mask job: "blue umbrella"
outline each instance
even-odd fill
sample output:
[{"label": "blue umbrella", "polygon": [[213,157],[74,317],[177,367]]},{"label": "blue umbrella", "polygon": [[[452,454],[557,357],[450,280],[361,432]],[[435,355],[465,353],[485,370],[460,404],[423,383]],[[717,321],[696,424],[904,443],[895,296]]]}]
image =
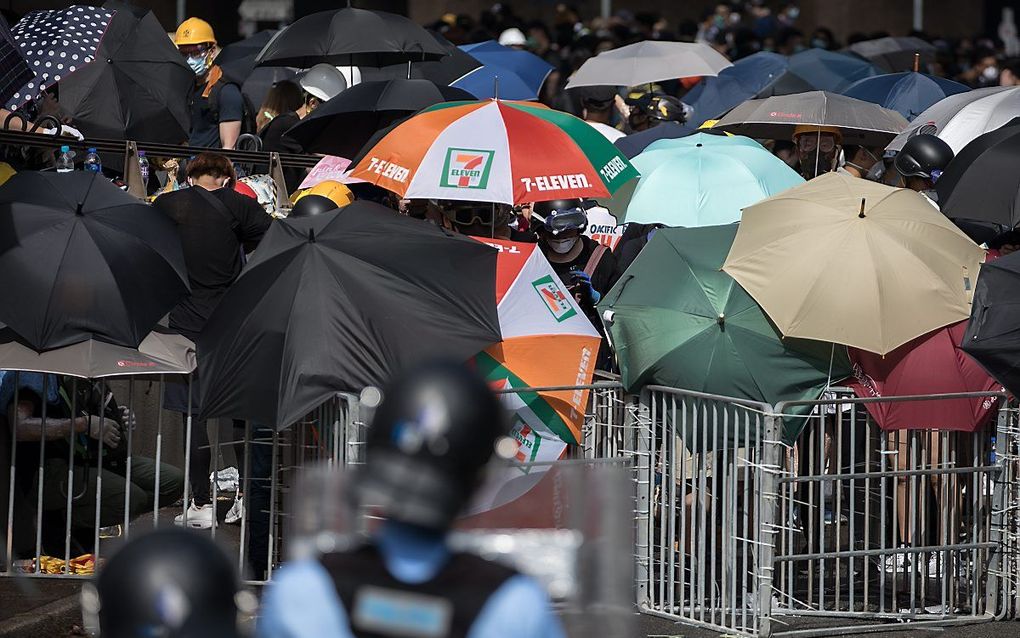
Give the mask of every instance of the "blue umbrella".
[{"label": "blue umbrella", "polygon": [[812,48],[790,56],[789,61],[789,70],[805,80],[819,90],[835,92],[840,92],[861,79],[878,75],[883,72],[874,65],[858,57],[817,48]]},{"label": "blue umbrella", "polygon": [[484,65],[456,81],[451,85],[466,90],[481,99],[496,97],[503,99],[524,100],[535,100],[545,79],[553,69],[552,65],[532,53],[506,47],[492,40],[484,42],[459,47]]},{"label": "blue umbrella", "polygon": [[696,125],[711,119],[717,119],[739,104],[749,99],[797,93],[812,90],[816,88],[790,70],[789,60],[784,56],[769,52],[759,52],[736,61],[732,66],[723,70],[716,77],[706,77],[693,88],[683,99],[694,109],[690,121]]},{"label": "blue umbrella", "polygon": [[900,113],[910,122],[927,108],[948,96],[968,91],[970,87],[948,79],[915,72],[903,72],[886,74],[865,78],[856,82],[843,91],[844,95],[876,104]]}]

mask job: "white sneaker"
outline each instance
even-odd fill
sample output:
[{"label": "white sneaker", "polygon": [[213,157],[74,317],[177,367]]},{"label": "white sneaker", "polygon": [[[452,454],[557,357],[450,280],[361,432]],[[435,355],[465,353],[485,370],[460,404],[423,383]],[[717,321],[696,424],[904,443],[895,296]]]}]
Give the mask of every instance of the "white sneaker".
[{"label": "white sneaker", "polygon": [[235,499],[230,509],[225,516],[224,523],[227,524],[234,524],[240,522],[244,512],[243,497],[244,496],[238,495]]},{"label": "white sneaker", "polygon": [[[212,505],[196,506],[193,501],[188,509],[187,527],[197,529],[210,529],[213,525],[215,511]],[[182,514],[175,516],[174,523],[179,526],[184,526],[184,515]]]},{"label": "white sneaker", "polygon": [[897,554],[885,556],[883,559],[883,568],[885,572],[890,573],[901,572],[907,569],[910,565],[910,555],[903,553],[897,553]]}]

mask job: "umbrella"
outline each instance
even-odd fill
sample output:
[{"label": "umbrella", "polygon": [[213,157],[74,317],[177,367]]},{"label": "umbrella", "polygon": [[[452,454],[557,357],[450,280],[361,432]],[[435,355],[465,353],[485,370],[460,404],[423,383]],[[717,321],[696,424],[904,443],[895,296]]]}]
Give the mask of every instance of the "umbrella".
[{"label": "umbrella", "polygon": [[296,78],[298,70],[292,67],[256,67],[255,62],[257,56],[261,51],[279,31],[275,30],[263,30],[245,39],[222,48],[214,62],[222,71],[225,79],[241,86],[242,92],[256,108],[263,104],[268,93],[275,83]]},{"label": "umbrella", "polygon": [[855,56],[813,47],[789,57],[789,71],[808,82],[811,86],[824,91],[840,92],[856,81],[864,78],[881,74],[881,69],[866,61]]},{"label": "umbrella", "polygon": [[447,54],[436,60],[422,62],[416,61],[385,66],[380,68],[366,67],[360,69],[362,81],[375,81],[391,79],[427,79],[440,86],[448,86],[482,66],[480,62],[435,31],[427,30]]},{"label": "umbrella", "polygon": [[731,65],[727,58],[706,44],[648,40],[607,51],[587,60],[568,80],[567,89],[585,86],[635,86],[693,76],[713,76]]},{"label": "umbrella", "polygon": [[157,332],[150,332],[135,349],[108,343],[93,338],[85,341],[40,353],[23,344],[18,336],[10,328],[2,327],[0,331],[0,365],[2,369],[66,375],[89,379],[118,376],[147,374],[190,374],[196,366],[195,348],[193,343],[182,335]]},{"label": "umbrella", "polygon": [[981,135],[966,145],[953,159],[936,183],[936,189],[941,210],[947,217],[989,222],[1013,228],[1020,223],[1020,118],[1016,118],[1001,128]]},{"label": "umbrella", "polygon": [[875,104],[898,112],[910,121],[932,105],[948,96],[969,91],[970,87],[944,78],[913,72],[886,74],[863,79],[856,82],[843,91],[843,95]]},{"label": "umbrella", "polygon": [[93,337],[132,348],[137,346],[162,317],[168,313],[189,290],[182,249],[176,227],[171,220],[92,172],[50,173],[23,171],[12,177],[0,190],[0,266],[7,282],[0,290],[0,319],[36,350],[43,350],[67,345]]},{"label": "umbrella", "polygon": [[312,217],[289,219],[274,224],[235,283],[221,301],[198,340],[203,416],[243,418],[281,428],[296,421],[336,392],[383,384],[397,371],[422,360],[438,356],[465,361],[501,338],[495,301],[496,251],[475,241],[404,216],[371,202],[355,202],[347,207]]},{"label": "umbrella", "polygon": [[633,223],[659,223],[669,226],[696,227],[740,221],[741,209],[804,182],[803,178],[781,160],[748,138],[711,135],[703,132],[676,140],[658,141],[632,161],[641,176],[627,209],[626,221]]},{"label": "umbrella", "polygon": [[961,343],[964,351],[973,357],[1015,397],[1020,392],[1020,333],[1017,329],[1019,317],[1017,302],[1020,297],[1020,253],[1013,253],[983,264],[976,285],[970,320]]},{"label": "umbrella", "polygon": [[969,295],[984,252],[916,191],[894,188],[838,173],[828,173],[744,210],[737,235],[723,268],[762,306],[784,335],[839,343],[882,355],[923,334],[966,318],[969,314]]},{"label": "umbrella", "polygon": [[[979,364],[959,347],[966,329],[966,322],[959,322],[914,339],[884,356],[851,348],[849,353],[853,366],[853,376],[848,384],[860,398],[962,393],[995,392],[1001,387]],[[972,432],[987,423],[995,411],[996,401],[987,397],[976,397],[946,400],[864,403],[865,407],[883,430],[917,429],[957,430]]]},{"label": "umbrella", "polygon": [[506,47],[493,40],[474,44],[464,45],[459,47],[484,65],[456,81],[452,85],[463,89],[480,99],[499,97],[503,99],[520,100],[536,100],[543,83],[554,67],[541,58],[529,52]]},{"label": "umbrella", "polygon": [[886,148],[890,151],[899,151],[910,137],[919,133],[935,134],[944,141],[957,153],[972,140],[985,133],[1001,127],[1011,120],[1020,116],[1020,87],[988,87],[950,96],[938,102],[917,116],[912,123],[893,139]]},{"label": "umbrella", "polygon": [[[796,339],[784,339],[754,301],[728,274],[720,270],[737,230],[736,224],[688,229],[660,228],[599,306],[619,361],[624,386],[633,389],[654,384],[775,404],[780,401],[814,400],[828,384],[849,375],[844,347]],[[783,419],[788,428],[787,438],[795,438],[802,424],[800,419]]]},{"label": "umbrella", "polygon": [[471,100],[472,96],[462,89],[438,86],[427,80],[394,79],[361,83],[351,87],[319,107],[287,132],[288,136],[300,143],[306,152],[331,154],[346,157],[354,157],[375,132],[402,118],[434,104],[456,100]]},{"label": "umbrella", "polygon": [[323,11],[302,17],[284,29],[258,56],[257,64],[264,66],[287,66],[307,68],[319,63],[327,63],[342,66],[370,66],[379,67],[416,61],[436,60],[448,54],[437,40],[424,29],[405,17],[386,12],[352,8],[348,6],[339,10]]},{"label": "umbrella", "polygon": [[513,204],[562,198],[605,197],[616,191],[624,182],[638,176],[633,167],[603,135],[576,117],[535,104],[520,102],[491,100],[476,102],[448,102],[430,107],[397,126],[365,153],[350,174],[408,198],[462,200]]},{"label": "umbrella", "polygon": [[673,139],[685,137],[696,133],[698,129],[676,122],[662,122],[650,129],[618,138],[613,142],[628,159],[632,159],[643,151],[649,144],[662,139]]},{"label": "umbrella", "polygon": [[107,63],[89,64],[60,81],[60,106],[73,120],[76,127],[87,137],[109,138],[178,144],[187,140],[190,126],[189,96],[194,89],[195,77],[153,14],[149,11],[118,2],[107,2],[103,7],[116,11],[101,43],[97,58]]},{"label": "umbrella", "polygon": [[[494,344],[474,358],[478,369],[492,383],[514,388],[559,387],[590,384],[601,338],[534,243],[519,243],[485,238],[477,240],[497,248],[496,296],[502,342]],[[568,390],[556,392],[525,391],[518,394],[530,411],[539,418],[539,424],[530,423],[531,431],[558,444],[580,442],[588,393]]]},{"label": "umbrella", "polygon": [[876,39],[857,42],[847,47],[849,51],[873,63],[890,74],[915,68],[915,62],[925,68],[935,61],[936,50],[935,46],[917,37],[884,37]]},{"label": "umbrella", "polygon": [[34,74],[24,59],[17,42],[14,38],[5,19],[0,14],[0,104],[5,104],[27,83],[33,79]]},{"label": "umbrella", "polygon": [[25,16],[13,27],[12,32],[26,61],[34,72],[34,76],[8,101],[8,107],[16,107],[37,99],[45,90],[94,60],[101,41],[113,17],[113,12],[103,9],[79,5],[75,5],[65,9],[33,11]]},{"label": "umbrella", "polygon": [[743,103],[724,116],[713,128],[740,134],[759,139],[791,139],[794,127],[798,125],[838,126],[842,131],[844,143],[874,145],[883,144],[894,136],[908,124],[900,114],[870,103],[826,91],[813,91],[799,94],[752,100]]},{"label": "umbrella", "polygon": [[689,120],[697,125],[707,120],[719,118],[734,107],[749,99],[806,92],[817,88],[790,71],[788,57],[769,52],[758,52],[735,62],[731,67],[724,69],[715,77],[706,77],[689,91],[684,97],[684,101],[692,107],[693,113]]}]

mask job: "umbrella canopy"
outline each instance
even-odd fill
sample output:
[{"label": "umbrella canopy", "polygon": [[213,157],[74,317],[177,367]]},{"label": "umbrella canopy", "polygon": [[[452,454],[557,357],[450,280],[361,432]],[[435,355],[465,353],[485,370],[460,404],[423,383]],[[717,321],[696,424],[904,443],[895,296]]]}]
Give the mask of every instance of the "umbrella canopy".
[{"label": "umbrella canopy", "polygon": [[935,61],[936,50],[935,46],[919,38],[912,37],[887,37],[857,42],[847,47],[849,51],[871,62],[890,74],[915,69],[915,57],[920,68],[925,68]]},{"label": "umbrella canopy", "polygon": [[716,77],[706,77],[685,95],[684,101],[692,107],[693,113],[689,120],[697,126],[707,120],[720,118],[731,109],[748,99],[800,93],[813,90],[817,88],[790,71],[788,58],[772,52],[759,52],[736,61],[732,66],[722,70]]},{"label": "umbrella canopy", "polygon": [[696,133],[699,129],[676,122],[662,122],[652,128],[636,133],[620,137],[613,142],[628,159],[632,159],[643,151],[652,143],[662,139],[677,139]]},{"label": "umbrella canopy", "polygon": [[256,57],[279,31],[275,30],[263,30],[243,40],[223,47],[213,63],[222,69],[225,80],[241,85],[242,92],[256,108],[263,104],[268,93],[275,83],[296,78],[298,70],[292,67],[256,67]]},{"label": "umbrella canopy", "polygon": [[27,83],[34,79],[34,73],[27,64],[17,42],[14,38],[5,19],[0,14],[0,103],[5,104]]},{"label": "umbrella canopy", "polygon": [[119,376],[159,374],[189,374],[196,368],[195,345],[183,335],[156,332],[149,333],[136,349],[107,343],[96,339],[92,339],[40,353],[23,344],[18,336],[10,328],[0,327],[0,369],[57,374],[89,379]]},{"label": "umbrella canopy", "polygon": [[136,348],[153,327],[190,290],[177,228],[169,218],[92,172],[48,173],[22,171],[0,188],[0,268],[5,274],[6,285],[0,289],[0,319],[36,350],[44,350],[94,338]]},{"label": "umbrella canopy", "polygon": [[330,154],[353,158],[376,131],[386,127],[401,118],[438,103],[456,100],[471,100],[472,96],[462,89],[435,85],[428,80],[414,79],[396,79],[380,81],[362,82],[344,91],[318,108],[287,132],[288,136],[300,143],[306,152]]},{"label": "umbrella canopy", "polygon": [[804,182],[803,178],[781,160],[756,143],[746,138],[698,133],[681,139],[658,141],[632,161],[642,176],[627,208],[626,221],[634,223],[659,223],[669,226],[696,227],[740,221],[741,209]]},{"label": "umbrella canopy", "polygon": [[936,183],[936,189],[941,210],[947,217],[989,222],[1011,228],[1020,224],[1020,157],[1020,117],[1001,128],[981,135],[966,145],[953,159]]},{"label": "umbrella canopy", "polygon": [[811,48],[792,55],[789,59],[789,70],[817,89],[838,93],[860,79],[881,74],[882,70],[867,61],[854,56],[818,48]]},{"label": "umbrella canopy", "polygon": [[975,290],[971,316],[961,343],[964,351],[972,356],[1014,396],[1020,394],[1020,333],[1016,330],[1020,317],[1017,302],[1020,297],[1020,253],[1013,253],[986,263],[982,265]]},{"label": "umbrella canopy", "polygon": [[436,60],[422,62],[418,61],[390,65],[379,68],[365,67],[360,69],[362,81],[375,81],[391,79],[426,79],[440,86],[449,86],[472,71],[481,68],[481,63],[435,31],[427,30],[447,54]]},{"label": "umbrella canopy", "polygon": [[732,65],[727,58],[706,44],[647,40],[604,52],[586,61],[568,80],[567,89],[586,86],[635,86],[693,76],[714,76],[724,69]]},{"label": "umbrella canopy", "polygon": [[912,123],[895,137],[886,148],[890,151],[899,151],[910,137],[919,133],[935,134],[949,145],[958,154],[968,143],[983,134],[1001,127],[1013,119],[1020,116],[1020,87],[988,87],[950,96],[938,102],[917,116]]},{"label": "umbrella canopy", "polygon": [[348,8],[319,12],[302,17],[284,29],[258,56],[257,64],[264,66],[286,66],[309,68],[319,63],[327,63],[339,66],[368,66],[379,67],[416,61],[437,60],[448,53],[431,34],[408,18],[387,12]]},{"label": "umbrella canopy", "polygon": [[[851,348],[849,353],[853,366],[853,375],[848,384],[858,397],[864,398],[997,391],[1002,387],[970,356],[959,347],[966,329],[966,322],[960,322],[914,339],[884,356]],[[865,407],[883,430],[917,429],[957,430],[972,432],[987,423],[997,409],[996,401],[984,396],[948,400],[866,403]]]},{"label": "umbrella canopy", "polygon": [[447,199],[515,204],[561,198],[606,197],[638,174],[630,163],[602,134],[578,118],[540,105],[521,102],[491,100],[476,102],[448,102],[429,107],[396,127],[365,153],[350,174],[410,199]]},{"label": "umbrella canopy", "polygon": [[[844,347],[795,339],[783,339],[753,299],[726,273],[720,269],[736,233],[736,224],[689,229],[660,228],[599,306],[619,361],[624,386],[634,389],[651,383],[775,404],[782,401],[815,400],[827,384],[850,375]],[[785,419],[793,438],[800,426],[801,419]]]},{"label": "umbrella canopy", "polygon": [[[494,247],[499,251],[497,259],[496,296],[502,342],[493,344],[475,358],[479,370],[493,383],[505,382],[513,388],[583,385],[591,383],[601,337],[578,306],[536,244],[478,238],[479,241]],[[587,402],[587,392],[568,391],[555,392],[522,392],[521,397],[533,413],[540,417],[541,428],[532,428],[541,436],[553,439],[558,443],[575,443],[581,440],[581,433]]]},{"label": "umbrella canopy", "polygon": [[346,207],[312,217],[282,220],[272,226],[252,258],[211,317],[198,342],[203,415],[251,419],[280,429],[294,422],[336,392],[383,384],[397,371],[433,356],[465,361],[501,338],[496,303],[496,251],[469,238],[457,236],[370,202],[356,202]]},{"label": "umbrella canopy", "polygon": [[506,47],[493,40],[474,44],[464,45],[459,47],[484,65],[456,81],[451,85],[464,89],[479,99],[498,98],[514,100],[536,100],[543,83],[554,67],[541,58],[529,52]]},{"label": "umbrella canopy", "polygon": [[969,297],[984,251],[971,241],[921,195],[908,189],[898,189],[837,173],[828,173],[744,210],[737,235],[723,268],[761,305],[785,336],[831,341],[883,355],[918,336],[966,318],[969,314]]},{"label": "umbrella canopy", "polygon": [[35,11],[26,15],[13,27],[12,32],[26,61],[34,72],[34,77],[24,84],[7,104],[9,108],[19,106],[36,99],[47,89],[80,68],[94,61],[102,39],[113,17],[113,11],[87,6],[75,5],[65,9]]},{"label": "umbrella canopy", "polygon": [[846,96],[872,103],[898,112],[910,121],[934,104],[948,96],[969,91],[969,86],[944,78],[913,72],[887,74],[861,79],[850,86],[842,93]]},{"label": "umbrella canopy", "polygon": [[884,144],[907,126],[907,121],[898,113],[870,103],[826,91],[813,91],[794,95],[778,96],[747,101],[735,108],[722,118],[713,128],[761,139],[791,139],[795,127],[799,125],[814,125],[839,127],[842,131],[844,143],[874,146]]},{"label": "umbrella canopy", "polygon": [[195,76],[151,12],[118,2],[108,2],[103,6],[116,12],[101,42],[97,58],[105,63],[86,65],[60,81],[60,105],[86,137],[110,138],[178,144],[187,140],[190,127],[189,99],[195,83]]}]

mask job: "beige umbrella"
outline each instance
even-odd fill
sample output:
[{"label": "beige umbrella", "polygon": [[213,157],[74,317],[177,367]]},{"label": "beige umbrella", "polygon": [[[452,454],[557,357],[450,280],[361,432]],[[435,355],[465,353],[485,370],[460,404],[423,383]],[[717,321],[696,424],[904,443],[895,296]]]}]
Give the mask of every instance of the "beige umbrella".
[{"label": "beige umbrella", "polygon": [[970,294],[984,253],[921,195],[910,190],[894,188],[837,173],[826,174],[745,209],[734,241],[723,267],[763,308],[784,335],[839,343],[883,355],[918,336],[969,317]]}]

